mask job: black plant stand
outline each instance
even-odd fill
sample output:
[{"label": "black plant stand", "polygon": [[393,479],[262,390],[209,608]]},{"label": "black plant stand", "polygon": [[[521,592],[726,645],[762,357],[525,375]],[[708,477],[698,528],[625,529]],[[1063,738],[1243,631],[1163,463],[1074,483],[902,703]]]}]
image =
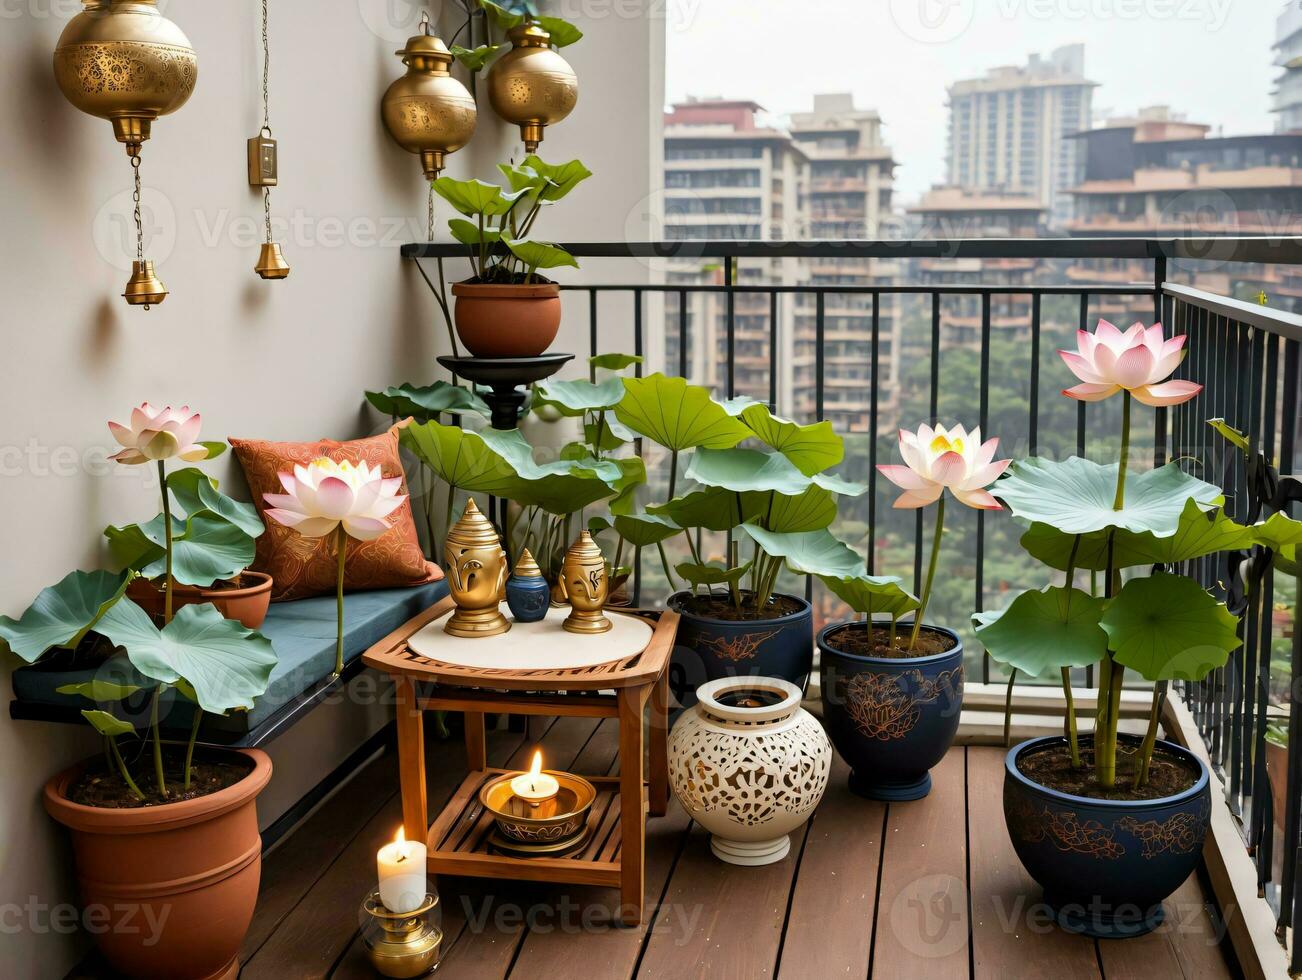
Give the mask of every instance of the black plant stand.
[{"label": "black plant stand", "polygon": [[509,358],[482,358],[466,356],[438,356],[438,362],[456,375],[476,384],[487,386],[490,390],[484,396],[491,409],[492,428],[506,430],[517,428],[521,409],[528,394],[520,388],[554,375],[561,367],[574,358],[573,354],[556,353],[533,357]]}]

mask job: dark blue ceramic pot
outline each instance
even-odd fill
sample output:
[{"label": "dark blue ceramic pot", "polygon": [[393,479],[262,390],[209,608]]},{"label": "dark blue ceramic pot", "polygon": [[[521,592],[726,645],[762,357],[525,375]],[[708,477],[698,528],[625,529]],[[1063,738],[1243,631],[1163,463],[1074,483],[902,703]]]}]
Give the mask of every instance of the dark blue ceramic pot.
[{"label": "dark blue ceramic pot", "polygon": [[[902,801],[921,799],[932,789],[929,770],[943,758],[953,742],[960,720],[963,688],[963,647],[956,633],[947,629],[923,625],[922,629],[951,638],[955,648],[939,654],[901,659],[858,656],[839,649],[836,639],[847,631],[864,631],[864,622],[829,625],[818,636],[823,723],[837,751],[851,767],[850,788],[859,795],[875,800]],[[912,622],[897,624],[901,632],[912,628]]]},{"label": "dark blue ceramic pot", "polygon": [[[1018,760],[1065,744],[1063,735],[1031,739],[1012,748],[1006,756],[1003,805],[1011,841],[1025,869],[1044,888],[1044,898],[1064,929],[1098,938],[1121,938],[1142,935],[1155,929],[1164,919],[1162,903],[1197,868],[1209,823],[1211,799],[1207,767],[1194,754],[1175,744],[1159,740],[1159,748],[1184,760],[1197,776],[1194,786],[1180,794],[1150,801],[1109,801],[1071,795],[1037,784],[1018,770]],[[1118,737],[1134,751],[1142,740],[1123,734]],[[1080,737],[1082,751],[1093,742],[1091,736]]]},{"label": "dark blue ceramic pot", "polygon": [[668,604],[680,617],[670,675],[670,685],[679,702],[686,705],[695,703],[694,692],[702,683],[728,676],[757,675],[781,678],[802,688],[813,664],[812,607],[805,600],[790,596],[780,596],[798,605],[797,611],[774,619],[738,621],[702,617],[683,608],[692,593],[683,591],[670,596]]},{"label": "dark blue ceramic pot", "polygon": [[505,587],[507,602],[515,622],[526,623],[537,622],[545,617],[550,605],[550,588],[545,579],[540,576],[519,576],[513,575],[507,581]]}]

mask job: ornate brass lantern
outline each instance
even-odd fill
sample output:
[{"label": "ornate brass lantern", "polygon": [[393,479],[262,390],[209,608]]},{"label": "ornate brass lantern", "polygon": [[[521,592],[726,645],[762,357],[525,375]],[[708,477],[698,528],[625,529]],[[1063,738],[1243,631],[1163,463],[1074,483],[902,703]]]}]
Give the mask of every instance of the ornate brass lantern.
[{"label": "ornate brass lantern", "polygon": [[577,104],[578,92],[577,76],[567,61],[551,47],[549,33],[536,23],[524,22],[507,32],[513,48],[493,62],[488,74],[490,102],[495,112],[506,122],[518,125],[527,153],[535,152],[544,135],[544,128],[564,120]]},{"label": "ornate brass lantern", "polygon": [[[404,49],[395,52],[407,67],[407,73],[389,87],[382,99],[382,117],[387,130],[402,148],[419,156],[425,179],[432,182],[444,168],[446,155],[459,149],[471,139],[476,127],[477,110],[475,101],[464,85],[451,75],[449,68],[453,57],[442,40],[435,36],[427,14],[422,14],[421,27],[422,33],[409,38]],[[430,237],[433,237],[433,191],[429,193]]]},{"label": "ornate brass lantern", "polygon": [[85,9],[66,25],[54,53],[55,76],[62,93],[77,109],[111,122],[117,140],[125,145],[134,172],[137,254],[132,275],[124,295],[128,303],[148,308],[168,295],[153,273],[152,263],[144,259],[140,201],[140,155],[142,144],[151,137],[152,121],[181,107],[193,92],[197,76],[197,55],[183,32],[157,10],[156,0],[83,0]]}]

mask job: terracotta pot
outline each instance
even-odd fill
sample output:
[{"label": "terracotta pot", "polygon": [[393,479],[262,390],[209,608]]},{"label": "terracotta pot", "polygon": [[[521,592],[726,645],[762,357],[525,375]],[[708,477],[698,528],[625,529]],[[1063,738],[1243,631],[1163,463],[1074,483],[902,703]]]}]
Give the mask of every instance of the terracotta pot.
[{"label": "terracotta pot", "polygon": [[253,764],[250,773],[237,784],[207,796],[158,806],[127,809],[93,807],[70,802],[66,791],[83,770],[85,762],[58,775],[44,785],[44,805],[53,818],[70,829],[83,905],[96,911],[96,942],[107,961],[124,975],[145,980],[224,980],[238,975],[238,954],[254,912],[260,879],[261,849],[255,799],[271,777],[271,761],[265,753],[249,748],[238,752]]},{"label": "terracotta pot", "polygon": [[[265,573],[246,571],[241,574],[242,579],[254,583],[236,588],[204,588],[175,584],[173,591],[173,613],[186,605],[211,602],[225,618],[237,620],[250,629],[257,629],[263,622],[268,612],[273,582],[273,578]],[[150,580],[138,577],[128,585],[127,595],[157,622],[161,625],[164,609],[163,589]]]},{"label": "terracotta pot", "polygon": [[454,317],[457,333],[471,355],[484,358],[537,357],[544,353],[556,337],[562,317],[558,284],[509,285],[456,283],[451,287],[455,299]]}]

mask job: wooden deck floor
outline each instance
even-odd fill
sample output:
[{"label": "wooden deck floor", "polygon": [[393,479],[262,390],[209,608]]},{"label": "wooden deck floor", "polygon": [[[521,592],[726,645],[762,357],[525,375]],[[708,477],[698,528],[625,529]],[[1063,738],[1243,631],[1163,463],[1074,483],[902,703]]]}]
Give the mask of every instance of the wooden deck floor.
[{"label": "wooden deck floor", "polygon": [[[790,855],[780,863],[756,869],[726,866],[711,857],[707,835],[672,802],[669,816],[651,821],[648,831],[647,914],[640,930],[608,925],[619,898],[614,891],[445,878],[438,881],[445,914],[446,945],[439,975],[447,980],[667,978],[929,978],[1218,978],[1238,975],[1227,950],[1218,942],[1220,917],[1196,875],[1168,902],[1168,924],[1140,940],[1100,942],[1064,934],[1035,916],[1038,893],[1013,854],[1001,813],[1002,752],[992,747],[955,748],[934,772],[935,789],[925,801],[887,806],[853,797],[845,787],[845,769],[838,759],[826,798],[812,821],[794,836]],[[357,905],[374,877],[374,854],[401,823],[395,755],[389,752],[362,771],[276,848],[265,861],[260,904],[242,956],[244,980],[372,977],[358,939]],[[489,765],[522,766],[538,741],[551,765],[600,774],[614,769],[618,743],[611,721],[568,719],[536,723],[532,734],[490,733]],[[436,813],[465,773],[459,741],[429,746],[430,808]]]}]

